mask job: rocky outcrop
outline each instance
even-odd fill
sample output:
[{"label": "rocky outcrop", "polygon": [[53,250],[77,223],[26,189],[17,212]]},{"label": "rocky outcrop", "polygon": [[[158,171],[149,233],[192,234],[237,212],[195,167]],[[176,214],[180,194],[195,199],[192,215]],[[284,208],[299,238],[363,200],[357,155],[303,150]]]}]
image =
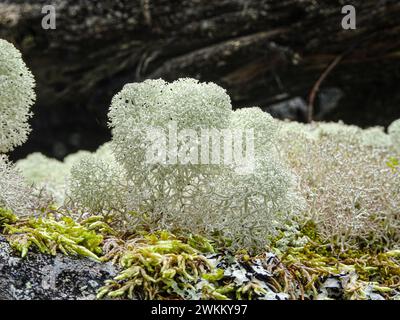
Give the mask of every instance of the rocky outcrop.
[{"label": "rocky outcrop", "polygon": [[94,299],[96,295],[96,291],[102,286],[105,280],[115,277],[117,273],[116,267],[109,263],[99,263],[89,259],[70,257],[62,255],[51,256],[33,253],[29,253],[24,259],[18,257],[4,238],[0,235],[0,300],[85,300]]}]

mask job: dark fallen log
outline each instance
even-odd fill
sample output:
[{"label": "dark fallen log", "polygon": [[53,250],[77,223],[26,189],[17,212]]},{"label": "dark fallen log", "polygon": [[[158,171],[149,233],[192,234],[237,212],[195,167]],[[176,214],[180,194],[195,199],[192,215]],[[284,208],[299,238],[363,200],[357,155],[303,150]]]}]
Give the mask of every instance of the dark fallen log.
[{"label": "dark fallen log", "polygon": [[287,113],[288,100],[301,99],[307,105],[311,89],[332,61],[343,55],[321,86],[320,94],[316,98],[315,118],[336,120],[340,119],[360,125],[386,125],[400,116],[400,18],[400,3],[396,0],[359,0],[345,2],[357,8],[357,30],[343,30],[342,25],[341,1],[288,0],[284,1],[266,0],[184,0],[90,1],[54,0],[57,10],[57,30],[42,30],[42,4],[48,4],[48,0],[3,0],[0,6],[0,36],[13,42],[22,50],[29,65],[37,77],[39,95],[33,127],[34,131],[29,143],[15,153],[17,157],[39,148],[47,153],[61,157],[66,153],[82,148],[92,149],[109,137],[106,121],[107,107],[112,97],[124,83],[160,77],[170,80],[187,76],[218,83],[228,90],[236,107],[257,105],[282,117],[305,119],[303,108]]},{"label": "dark fallen log", "polygon": [[97,291],[103,285],[105,280],[114,278],[117,272],[115,268],[112,264],[108,263],[101,264],[88,259],[81,259],[60,255],[52,256],[30,253],[24,259],[18,258],[4,238],[0,235],[0,300],[71,300],[94,299]]}]

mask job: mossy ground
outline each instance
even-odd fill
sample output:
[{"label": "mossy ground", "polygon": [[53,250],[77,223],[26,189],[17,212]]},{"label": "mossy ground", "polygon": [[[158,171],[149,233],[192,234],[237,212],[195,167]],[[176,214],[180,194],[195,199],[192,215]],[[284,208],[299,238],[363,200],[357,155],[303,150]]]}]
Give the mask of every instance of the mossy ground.
[{"label": "mossy ground", "polygon": [[120,273],[116,278],[107,280],[103,287],[98,291],[98,298],[138,299],[264,299],[280,297],[290,299],[326,299],[331,297],[324,295],[326,281],[333,278],[342,289],[338,299],[370,299],[377,296],[387,299],[398,299],[400,284],[400,250],[383,251],[361,250],[341,250],[321,241],[315,225],[310,222],[302,225],[294,225],[284,229],[279,235],[270,241],[271,245],[264,254],[252,256],[244,250],[232,253],[229,249],[229,242],[217,238],[207,239],[199,235],[175,235],[165,231],[160,231],[151,233],[144,231],[120,234],[111,228],[100,215],[76,222],[71,218],[49,210],[34,218],[17,218],[11,211],[0,209],[0,233],[4,235],[12,246],[21,256],[25,256],[29,250],[54,255],[58,253],[88,257],[100,261],[110,261],[120,267]]}]

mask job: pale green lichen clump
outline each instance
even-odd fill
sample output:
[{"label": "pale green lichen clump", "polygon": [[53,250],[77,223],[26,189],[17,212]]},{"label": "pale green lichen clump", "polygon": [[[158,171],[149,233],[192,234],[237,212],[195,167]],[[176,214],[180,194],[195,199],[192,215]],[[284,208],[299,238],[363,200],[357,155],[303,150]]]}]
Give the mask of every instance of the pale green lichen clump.
[{"label": "pale green lichen clump", "polygon": [[151,142],[146,135],[150,128],[168,129],[169,125],[175,123],[178,129],[191,129],[212,128],[219,129],[228,128],[231,110],[230,98],[223,89],[212,83],[208,84],[200,83],[192,79],[182,79],[172,83],[167,83],[161,80],[148,80],[141,83],[126,84],[123,90],[113,98],[109,114],[110,124],[113,135],[112,147],[116,158],[126,169],[130,176],[142,175],[141,170],[146,170],[150,167],[146,162],[146,153]]},{"label": "pale green lichen clump", "polygon": [[33,208],[33,196],[31,195],[33,191],[26,183],[20,174],[15,168],[13,164],[9,162],[6,156],[0,154],[0,208],[9,209],[15,213],[19,215],[26,215],[30,213],[29,211],[32,206]]},{"label": "pale green lichen clump", "polygon": [[[294,207],[300,202],[294,190],[294,179],[275,148],[273,135],[277,133],[278,125],[274,119],[257,108],[254,108],[233,112],[229,97],[223,89],[212,83],[200,83],[192,79],[181,79],[172,83],[167,83],[161,80],[148,80],[142,83],[126,85],[121,92],[114,97],[109,114],[113,136],[112,145],[115,157],[126,170],[130,186],[127,204],[128,209],[148,218],[155,228],[176,228],[210,234],[219,231],[235,239],[235,245],[243,244],[260,250],[267,241],[267,237],[283,219],[292,213]],[[152,142],[148,138],[147,133],[150,128],[157,127],[167,131],[172,122],[176,123],[177,130],[191,129],[200,134],[200,129],[252,129],[254,133],[255,156],[248,161],[254,162],[254,172],[243,174],[237,173],[235,165],[186,163],[165,164],[146,162],[146,154]],[[178,155],[181,147],[178,141],[176,148]],[[192,147],[197,147],[201,142],[197,140]]]},{"label": "pale green lichen clump", "polygon": [[14,166],[4,154],[25,142],[30,131],[28,120],[31,117],[30,108],[35,99],[34,86],[34,78],[25,64],[22,59],[21,54],[12,44],[4,40],[0,39],[0,208],[9,209],[20,215],[24,215],[29,214],[30,208],[34,207],[34,202],[33,189],[29,187]]},{"label": "pale green lichen clump", "polygon": [[[103,161],[106,168],[111,166],[116,163],[108,142],[102,146],[94,153],[87,151],[80,151],[76,153],[68,155],[63,161],[47,157],[40,153],[33,153],[15,163],[16,168],[27,182],[34,185],[38,189],[44,190],[52,199],[55,204],[60,206],[69,200],[72,194],[74,199],[79,203],[81,197],[85,197],[86,193],[88,198],[90,194],[99,194],[99,185],[107,185],[106,180],[95,175],[92,175],[87,172],[78,176],[76,172],[84,171],[88,168],[84,165],[89,162],[88,167],[98,167],[95,162]],[[91,192],[87,191],[84,187],[80,188],[76,187],[78,181],[82,178],[84,186],[90,184],[97,176],[98,180],[97,188],[93,186],[97,184],[92,184]],[[71,175],[74,174],[74,188],[71,192]],[[112,175],[113,171],[107,170],[106,176]],[[113,180],[118,181],[122,176],[115,176]]]},{"label": "pale green lichen clump", "polygon": [[14,149],[14,147],[18,146],[25,142],[30,131],[30,127],[27,121],[31,116],[30,108],[34,102],[35,96],[34,88],[35,84],[34,78],[22,59],[21,54],[12,44],[4,40],[0,39],[0,153],[5,153]]},{"label": "pale green lichen clump", "polygon": [[117,212],[121,214],[125,211],[127,192],[126,175],[124,169],[115,160],[107,145],[102,147],[94,154],[83,156],[81,160],[76,162],[72,167],[69,191],[70,198],[74,201],[77,206],[83,209],[88,208],[93,212],[108,214]]},{"label": "pale green lichen clump", "polygon": [[397,151],[400,153],[400,119],[398,119],[391,124],[388,129],[388,132],[392,142]]},{"label": "pale green lichen clump", "polygon": [[70,170],[64,163],[55,159],[51,159],[40,153],[34,153],[25,158],[16,162],[16,167],[28,183],[33,184],[38,188],[45,190],[48,194],[52,196],[55,203],[62,205],[66,195],[66,182],[68,178]]},{"label": "pale green lichen clump", "polygon": [[294,172],[299,176],[302,192],[308,204],[305,216],[315,222],[319,231],[325,240],[330,240],[332,244],[347,248],[355,246],[374,246],[378,243],[386,248],[391,248],[400,244],[399,231],[400,183],[397,158],[393,158],[393,151],[392,144],[387,141],[389,137],[379,128],[363,130],[359,128],[342,124],[325,124],[295,125],[291,123],[282,123],[283,133],[279,138],[281,149],[286,156]]}]

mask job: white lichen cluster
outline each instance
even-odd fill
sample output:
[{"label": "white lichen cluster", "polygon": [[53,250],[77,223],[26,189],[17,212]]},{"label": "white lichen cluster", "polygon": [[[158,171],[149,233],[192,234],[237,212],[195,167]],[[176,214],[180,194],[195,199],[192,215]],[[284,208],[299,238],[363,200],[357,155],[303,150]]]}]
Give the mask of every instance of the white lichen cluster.
[{"label": "white lichen cluster", "polygon": [[[36,189],[44,190],[53,200],[55,204],[61,206],[65,204],[70,200],[71,196],[77,201],[76,204],[78,205],[82,199],[78,198],[86,192],[76,192],[77,182],[82,180],[83,186],[97,177],[89,173],[83,174],[79,177],[77,172],[81,171],[85,171],[88,167],[84,164],[92,161],[94,167],[94,163],[100,161],[106,163],[105,167],[109,167],[112,163],[116,163],[110,147],[110,143],[106,143],[93,153],[88,151],[79,151],[69,155],[62,161],[48,157],[40,153],[33,153],[15,163],[16,168],[24,179],[30,184],[34,185]],[[98,191],[103,182],[99,181],[98,186],[93,188],[92,194]],[[108,169],[106,174],[111,174],[112,170],[108,173]],[[71,182],[71,175],[74,176]]]},{"label": "white lichen cluster", "polygon": [[386,133],[383,127],[372,127],[365,129],[363,129],[354,125],[347,125],[340,121],[338,122],[317,122],[309,124],[285,121],[281,121],[281,132],[283,136],[288,135],[301,136],[308,139],[317,140],[323,137],[328,137],[333,141],[354,144],[360,144],[367,147],[381,148],[385,149],[394,147],[394,142],[390,135]]},{"label": "white lichen cluster", "polygon": [[0,154],[0,208],[11,210],[18,215],[30,215],[30,210],[34,205],[32,198],[33,189],[29,187],[12,163],[10,163],[6,156]]},{"label": "white lichen cluster", "polygon": [[393,145],[400,154],[400,119],[399,119],[395,121],[389,126],[388,131],[390,138],[393,144]]},{"label": "white lichen cluster", "polygon": [[390,148],[394,146],[389,135],[385,133],[384,128],[382,127],[372,127],[361,131],[361,141],[363,145],[372,147],[385,148]]},{"label": "white lichen cluster", "polygon": [[[130,197],[127,206],[132,210],[149,213],[157,220],[161,218],[167,222],[176,217],[176,212],[192,204],[191,198],[197,193],[207,187],[203,176],[207,176],[216,168],[213,166],[188,164],[183,166],[179,163],[164,166],[160,164],[148,163],[146,155],[153,141],[148,136],[149,129],[156,128],[167,129],[170,124],[175,123],[177,130],[190,128],[197,131],[203,128],[227,128],[229,124],[231,111],[230,99],[223,89],[213,84],[200,84],[193,80],[185,79],[169,84],[161,80],[150,80],[142,83],[128,84],[114,97],[109,115],[113,134],[113,147],[116,158],[125,168],[131,183]],[[170,159],[177,156],[177,150],[175,153],[166,155]],[[167,143],[172,143],[168,136]]]},{"label": "white lichen cluster", "polygon": [[5,153],[11,151],[16,147],[25,142],[30,131],[28,120],[31,116],[30,109],[34,102],[35,98],[34,88],[35,84],[34,78],[22,59],[21,54],[12,44],[4,40],[0,39],[0,153]]},{"label": "white lichen cluster", "polygon": [[37,196],[38,191],[31,188],[22,177],[13,164],[9,162],[5,154],[25,142],[30,131],[28,120],[31,116],[30,108],[34,102],[35,98],[34,85],[35,85],[34,78],[22,59],[21,54],[12,44],[4,40],[0,39],[0,208],[9,209],[19,215],[25,215],[29,214],[29,210],[35,206],[35,202],[34,192]]},{"label": "white lichen cluster", "polygon": [[373,128],[365,130],[352,126],[347,126],[343,124],[299,124],[282,122],[282,134],[278,138],[282,151],[289,161],[292,168],[300,178],[303,195],[308,202],[307,217],[316,223],[317,227],[326,238],[340,245],[352,243],[351,239],[371,244],[375,240],[380,243],[385,243],[389,246],[399,244],[398,231],[399,227],[400,185],[399,168],[390,164],[393,154],[393,146],[388,141],[389,136],[380,128]]},{"label": "white lichen cluster", "polygon": [[275,138],[278,133],[279,129],[279,125],[277,121],[269,114],[256,107],[246,108],[236,110],[232,113],[231,118],[230,128],[237,129],[253,129],[255,136],[255,146],[260,153],[269,152],[273,146]]},{"label": "white lichen cluster", "polygon": [[[109,115],[113,135],[112,146],[116,159],[125,169],[128,175],[129,189],[127,209],[145,217],[157,228],[178,228],[198,232],[212,233],[218,231],[234,239],[237,244],[244,244],[248,247],[263,245],[274,230],[277,224],[282,223],[299,203],[295,188],[294,177],[281,159],[274,145],[274,138],[278,130],[278,123],[256,107],[233,112],[229,97],[223,89],[213,83],[200,83],[192,79],[181,79],[172,83],[167,83],[161,80],[148,80],[142,83],[126,85],[121,92],[114,97]],[[191,129],[199,133],[203,129],[253,129],[255,150],[254,172],[243,175],[237,173],[235,165],[179,163],[174,164],[150,163],[146,160],[146,154],[152,142],[147,135],[149,128],[156,127],[167,130],[171,121],[175,122],[178,130]],[[177,144],[178,154],[181,146]]]},{"label": "white lichen cluster", "polygon": [[[146,154],[152,141],[148,138],[147,134],[151,128],[168,129],[169,124],[176,123],[177,130],[209,128],[222,129],[228,127],[230,119],[231,109],[230,99],[223,89],[213,84],[201,84],[192,79],[184,79],[169,84],[162,80],[149,80],[141,83],[127,84],[113,99],[109,114],[113,137],[113,145],[114,153],[118,161],[123,164],[129,175],[136,175],[142,166],[146,170]],[[166,155],[172,158],[173,155]]]},{"label": "white lichen cluster", "polygon": [[121,214],[125,213],[128,189],[126,182],[126,175],[124,169],[115,160],[108,143],[98,149],[95,153],[87,155],[83,155],[80,160],[75,162],[71,169],[70,175],[69,195],[74,204],[81,209],[90,209],[91,213],[104,214],[112,214],[117,212]]},{"label": "white lichen cluster", "polygon": [[53,198],[54,202],[61,205],[64,201],[66,194],[66,183],[71,169],[62,162],[55,159],[51,159],[40,153],[33,153],[27,157],[16,162],[16,167],[28,183],[33,184],[36,188],[44,190]]}]

